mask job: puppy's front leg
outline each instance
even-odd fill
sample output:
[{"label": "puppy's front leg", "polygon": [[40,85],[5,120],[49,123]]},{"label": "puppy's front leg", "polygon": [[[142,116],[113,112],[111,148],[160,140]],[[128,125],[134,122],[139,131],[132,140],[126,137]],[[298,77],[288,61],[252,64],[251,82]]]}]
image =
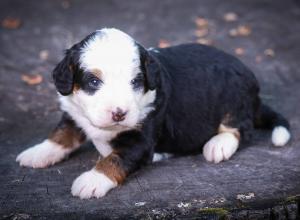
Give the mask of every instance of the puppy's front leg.
[{"label": "puppy's front leg", "polygon": [[83,199],[94,197],[98,198],[103,196],[110,190],[123,182],[128,175],[133,172],[137,170],[140,166],[145,164],[150,161],[151,151],[151,147],[144,138],[142,134],[138,131],[129,131],[121,134],[116,137],[111,143],[113,148],[113,152],[108,156],[101,160],[98,160],[95,167],[91,170],[84,173],[79,176],[73,183],[71,191],[73,196],[77,196]]},{"label": "puppy's front leg", "polygon": [[85,136],[80,129],[76,126],[74,121],[70,117],[67,113],[64,113],[60,122],[48,138],[41,143],[27,149],[18,155],[16,161],[22,166],[37,168],[43,168],[56,163],[62,160],[79,147],[81,143],[85,140]]}]

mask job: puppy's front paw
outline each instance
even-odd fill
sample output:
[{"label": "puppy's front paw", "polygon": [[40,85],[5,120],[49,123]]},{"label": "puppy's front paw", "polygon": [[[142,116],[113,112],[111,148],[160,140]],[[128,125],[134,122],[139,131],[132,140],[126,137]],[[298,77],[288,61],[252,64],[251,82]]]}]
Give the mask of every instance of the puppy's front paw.
[{"label": "puppy's front paw", "polygon": [[239,143],[238,139],[231,133],[220,133],[209,140],[205,145],[203,149],[203,154],[206,160],[210,162],[218,163],[224,160],[228,160],[236,151],[238,147]]},{"label": "puppy's front paw", "polygon": [[20,166],[30,167],[37,168],[43,168],[54,164],[62,160],[70,153],[70,149],[65,149],[61,146],[47,139],[46,140],[39,144],[27,149],[21,153],[17,156],[16,161],[19,162]]},{"label": "puppy's front paw", "polygon": [[73,183],[71,190],[72,195],[80,197],[82,199],[88,199],[94,197],[99,198],[105,196],[107,192],[111,189],[116,187],[117,183],[114,182],[105,175],[93,169],[91,170],[86,172],[77,177]]}]

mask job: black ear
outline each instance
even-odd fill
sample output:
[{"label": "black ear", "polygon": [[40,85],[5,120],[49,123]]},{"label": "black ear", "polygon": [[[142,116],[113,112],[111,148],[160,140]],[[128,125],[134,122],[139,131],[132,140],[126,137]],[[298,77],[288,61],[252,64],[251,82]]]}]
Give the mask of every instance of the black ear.
[{"label": "black ear", "polygon": [[148,57],[146,63],[146,76],[148,85],[150,90],[154,90],[158,86],[159,82],[159,75],[161,71],[160,63],[159,62],[155,57],[148,53]]},{"label": "black ear", "polygon": [[65,96],[71,94],[73,90],[74,81],[74,77],[75,65],[73,61],[72,54],[70,50],[67,50],[65,56],[61,62],[56,66],[52,73],[52,78],[53,76],[54,83],[59,93]]},{"label": "black ear", "polygon": [[153,90],[158,87],[159,81],[159,76],[161,69],[160,64],[157,58],[152,55],[142,46],[138,44],[139,51],[140,55],[141,67],[143,72],[144,72],[146,80],[146,87],[148,87],[148,89]]}]

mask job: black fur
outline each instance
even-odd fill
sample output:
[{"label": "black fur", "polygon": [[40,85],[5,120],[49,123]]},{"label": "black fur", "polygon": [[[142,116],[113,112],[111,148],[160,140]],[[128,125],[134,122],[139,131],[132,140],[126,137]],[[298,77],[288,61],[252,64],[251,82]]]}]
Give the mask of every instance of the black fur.
[{"label": "black fur", "polygon": [[[187,44],[163,49],[147,50],[137,43],[137,47],[140,54],[142,77],[140,82],[144,81],[144,91],[156,90],[155,110],[150,113],[143,122],[140,130],[133,130],[120,133],[111,141],[111,145],[120,158],[119,162],[128,174],[136,170],[142,165],[152,160],[153,152],[165,152],[179,154],[189,154],[201,152],[204,144],[217,133],[221,123],[239,130],[242,140],[250,139],[254,127],[272,128],[279,125],[289,128],[287,120],[266,106],[261,104],[259,96],[259,85],[252,72],[236,58],[215,48],[198,44]],[[63,95],[71,94],[74,83],[82,84],[84,80],[84,72],[78,68],[79,49],[91,35],[68,50],[64,59],[55,69],[53,73],[54,80],[58,90]],[[77,72],[70,73],[69,65],[73,65],[72,70]]]},{"label": "black fur", "polygon": [[[204,144],[217,133],[219,126],[227,116],[226,125],[240,130],[242,140],[249,139],[254,128],[257,124],[259,118],[261,122],[260,127],[271,128],[280,125],[289,128],[288,122],[280,115],[264,105],[260,105],[259,90],[259,86],[257,81],[252,72],[236,58],[212,47],[196,44],[188,44],[168,48],[149,51],[150,56],[154,58],[156,68],[149,68],[147,74],[154,76],[158,75],[159,79],[155,79],[156,84],[157,96],[155,103],[156,110],[149,115],[145,121],[143,128],[138,136],[146,137],[148,144],[136,142],[137,146],[133,142],[134,136],[128,136],[127,143],[131,143],[126,154],[129,161],[134,157],[136,162],[131,166],[133,168],[137,167],[137,163],[141,164],[140,160],[149,161],[149,158],[145,158],[145,155],[151,157],[153,151],[180,154],[200,153]],[[124,133],[117,136],[112,142],[114,148],[124,145]],[[148,155],[146,152],[152,152]]]},{"label": "black fur", "polygon": [[66,54],[63,60],[57,65],[53,71],[52,75],[54,82],[55,85],[59,93],[63,95],[69,95],[73,90],[73,83],[74,79],[73,68],[74,63],[72,60],[70,51],[66,51]]},{"label": "black fur", "polygon": [[256,128],[260,128],[271,129],[277,126],[282,126],[288,129],[290,128],[289,122],[281,115],[276,112],[270,108],[270,107],[263,104],[261,104],[260,107],[256,113],[256,117],[254,123],[254,124]]},{"label": "black fur", "polygon": [[152,152],[147,149],[151,149],[150,143],[147,141],[147,137],[143,136],[143,133],[140,132],[136,130],[132,130],[130,131],[126,131],[122,133],[121,133],[115,138],[111,141],[111,145],[117,153],[120,156],[118,157],[122,160],[118,163],[121,164],[123,169],[127,174],[131,173],[147,163],[151,156]]},{"label": "black fur", "polygon": [[79,66],[80,50],[87,41],[92,38],[96,34],[101,34],[98,32],[93,32],[81,41],[73,46],[69,49],[65,51],[65,56],[61,62],[56,66],[52,73],[53,80],[55,85],[57,89],[60,94],[65,96],[71,94],[73,90],[75,83],[81,87],[86,91],[91,94],[96,90],[88,87],[88,83],[87,76]]},{"label": "black fur", "polygon": [[135,44],[137,45],[140,55],[140,57],[141,69],[144,74],[146,80],[145,81],[145,91],[152,90],[154,90],[157,86],[159,82],[160,65],[158,61],[155,57],[154,57],[142,46],[138,43]]},{"label": "black fur", "polygon": [[165,110],[166,116],[162,125],[161,137],[157,146],[157,150],[162,152],[185,153],[200,152],[202,147],[212,136],[216,135],[219,126],[226,115],[230,115],[230,119],[226,125],[239,129],[242,135],[251,131],[253,127],[251,123],[257,107],[258,95],[259,90],[257,81],[251,71],[235,58],[225,53],[214,48],[195,44],[188,44],[170,48],[160,49],[158,53],[153,53],[163,64],[166,71],[161,75],[168,78],[167,82],[171,87],[171,91],[170,96],[167,101],[168,105]]}]

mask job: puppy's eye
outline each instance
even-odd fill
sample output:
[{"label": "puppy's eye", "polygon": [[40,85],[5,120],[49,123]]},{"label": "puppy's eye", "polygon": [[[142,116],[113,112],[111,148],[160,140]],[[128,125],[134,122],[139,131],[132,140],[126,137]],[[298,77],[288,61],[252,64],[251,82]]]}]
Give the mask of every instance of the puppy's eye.
[{"label": "puppy's eye", "polygon": [[134,89],[138,89],[138,88],[142,87],[143,83],[143,79],[142,74],[137,74],[139,75],[135,78],[131,80],[131,83]]},{"label": "puppy's eye", "polygon": [[96,89],[98,88],[101,82],[101,80],[96,78],[92,78],[94,79],[90,79],[88,83],[89,87]]},{"label": "puppy's eye", "polygon": [[132,80],[131,81],[132,86],[133,85],[137,85],[139,83],[138,79],[134,79]]}]

